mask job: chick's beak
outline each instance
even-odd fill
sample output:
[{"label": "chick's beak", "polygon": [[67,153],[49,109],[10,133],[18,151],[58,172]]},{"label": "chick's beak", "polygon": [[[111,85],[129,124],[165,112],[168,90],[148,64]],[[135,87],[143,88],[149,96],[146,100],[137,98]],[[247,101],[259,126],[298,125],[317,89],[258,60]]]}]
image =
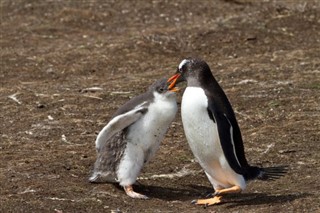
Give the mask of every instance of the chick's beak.
[{"label": "chick's beak", "polygon": [[182,74],[178,73],[169,78],[167,82],[169,83],[168,89],[171,91],[172,91],[176,92],[180,90],[176,87],[175,86],[177,82],[177,80],[181,75]]},{"label": "chick's beak", "polygon": [[181,90],[177,87],[172,87],[174,88],[169,89],[169,91],[175,92],[179,92]]}]

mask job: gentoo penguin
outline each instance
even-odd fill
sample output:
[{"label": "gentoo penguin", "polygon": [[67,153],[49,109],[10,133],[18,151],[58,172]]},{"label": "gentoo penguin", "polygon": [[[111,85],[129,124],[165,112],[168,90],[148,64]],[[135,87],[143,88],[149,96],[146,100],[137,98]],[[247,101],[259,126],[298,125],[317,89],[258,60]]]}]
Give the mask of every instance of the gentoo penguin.
[{"label": "gentoo penguin", "polygon": [[176,74],[169,79],[170,84],[169,88],[174,88],[176,84],[182,81],[187,81],[187,86],[183,94],[181,106],[181,113],[184,131],[190,147],[195,157],[205,172],[215,191],[212,198],[196,200],[192,203],[200,205],[213,205],[221,202],[221,195],[229,193],[238,193],[245,189],[247,180],[258,179],[274,179],[283,175],[286,171],[286,167],[277,167],[261,168],[249,165],[245,157],[244,148],[240,130],[233,110],[223,90],[213,76],[207,63],[201,59],[191,58],[183,59],[179,65]]},{"label": "gentoo penguin", "polygon": [[150,86],[148,91],[130,100],[118,109],[110,121],[100,132],[97,137],[95,142],[97,154],[97,159],[94,166],[94,170],[92,175],[89,179],[90,182],[118,182],[124,189],[127,195],[133,198],[138,198],[145,199],[149,197],[138,193],[133,190],[132,186],[135,182],[143,166],[153,157],[165,135],[169,126],[174,119],[177,111],[176,95],[175,93],[179,90],[175,87],[168,88],[169,84],[166,79],[160,79]]}]

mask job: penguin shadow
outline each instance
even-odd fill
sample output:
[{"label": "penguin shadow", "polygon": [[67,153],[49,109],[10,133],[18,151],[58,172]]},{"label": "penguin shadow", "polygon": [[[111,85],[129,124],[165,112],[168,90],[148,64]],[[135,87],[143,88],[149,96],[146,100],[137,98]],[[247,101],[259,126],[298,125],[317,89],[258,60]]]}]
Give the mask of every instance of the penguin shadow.
[{"label": "penguin shadow", "polygon": [[277,204],[289,202],[306,197],[310,196],[312,195],[307,193],[295,194],[291,194],[275,195],[264,193],[242,193],[240,194],[234,194],[226,195],[223,200],[224,201],[220,204],[227,204],[226,207],[229,208],[234,208],[242,206],[258,205],[271,204],[269,205],[276,204]]},{"label": "penguin shadow", "polygon": [[[214,191],[210,187],[195,185],[185,185],[183,189],[179,188],[175,188],[162,186],[159,186],[135,184],[134,189],[138,192],[146,195],[151,199],[159,199],[167,201],[190,201],[197,199],[203,199],[211,196],[207,196]],[[239,194],[228,194],[223,196],[223,201],[220,205],[226,205],[226,208],[235,208],[241,206],[259,205],[270,204],[284,203],[307,197],[312,195],[307,193],[291,194],[276,195],[265,193],[241,193]],[[121,188],[119,185],[116,187]]]}]

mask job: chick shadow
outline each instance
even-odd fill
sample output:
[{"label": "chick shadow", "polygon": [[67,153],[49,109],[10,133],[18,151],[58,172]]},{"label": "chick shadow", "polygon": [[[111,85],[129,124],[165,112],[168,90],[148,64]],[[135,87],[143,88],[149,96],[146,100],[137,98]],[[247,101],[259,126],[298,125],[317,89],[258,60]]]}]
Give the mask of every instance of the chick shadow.
[{"label": "chick shadow", "polygon": [[[137,183],[133,185],[134,190],[139,193],[143,194],[147,196],[151,199],[158,199],[168,201],[190,201],[190,202],[198,197],[205,196],[211,192],[212,192],[212,188],[207,187],[203,186],[194,185],[192,186],[188,186],[183,189],[179,188],[168,187],[149,185],[144,185]],[[124,189],[118,184],[113,184],[114,186],[120,190]]]},{"label": "chick shadow", "polygon": [[[160,186],[144,185],[135,185],[134,187],[136,191],[146,195],[150,198],[154,198],[163,200],[168,201],[188,201],[191,203],[192,200],[206,198],[209,194],[213,192],[213,189],[209,187],[197,185],[185,185],[183,189],[179,188],[164,187]],[[288,194],[276,195],[265,193],[241,193],[239,194],[228,194],[223,196],[222,203],[218,205],[224,205],[228,208],[236,208],[242,206],[259,205],[283,203],[289,202],[310,196],[312,195],[308,193],[294,193]]]}]

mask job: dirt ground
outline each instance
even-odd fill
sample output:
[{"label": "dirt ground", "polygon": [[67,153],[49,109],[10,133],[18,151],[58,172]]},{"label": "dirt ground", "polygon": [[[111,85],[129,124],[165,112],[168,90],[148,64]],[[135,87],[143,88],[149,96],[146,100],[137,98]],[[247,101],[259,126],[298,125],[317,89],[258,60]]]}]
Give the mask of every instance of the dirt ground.
[{"label": "dirt ground", "polygon": [[[0,131],[0,212],[217,212],[320,212],[320,186],[319,182],[320,162],[320,2],[316,0],[293,0],[289,1],[263,0],[193,0],[179,1],[141,0],[137,1],[111,0],[105,1],[87,0],[0,0],[1,12]],[[121,188],[110,184],[91,184],[87,181],[96,157],[94,143],[96,135],[109,120],[113,112],[132,97],[142,92],[158,78],[172,75],[182,59],[189,56],[197,56],[206,60],[228,96],[235,110],[243,136],[247,158],[251,164],[267,166],[288,165],[290,169],[287,175],[273,182],[253,181],[242,194],[228,196],[223,204],[206,208],[191,205],[191,200],[203,197],[212,191],[212,187],[190,152],[183,132],[180,115],[178,114],[154,160],[143,169],[136,190],[149,196],[150,200],[135,200],[128,197]],[[179,104],[183,90],[178,97]]]}]

